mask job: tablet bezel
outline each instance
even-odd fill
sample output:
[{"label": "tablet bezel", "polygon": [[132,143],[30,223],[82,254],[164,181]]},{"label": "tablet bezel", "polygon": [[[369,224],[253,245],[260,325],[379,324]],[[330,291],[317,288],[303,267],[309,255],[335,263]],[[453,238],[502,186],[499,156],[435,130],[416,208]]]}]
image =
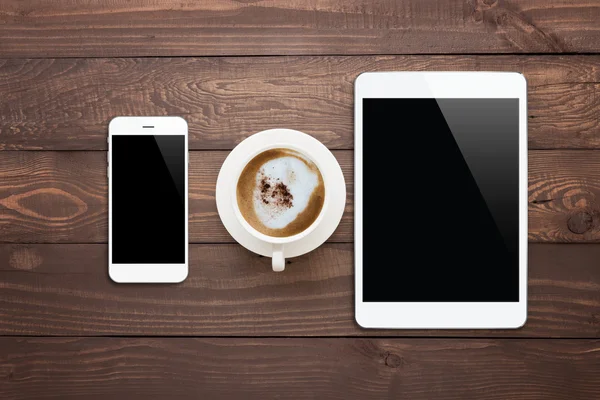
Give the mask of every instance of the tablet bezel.
[{"label": "tablet bezel", "polygon": [[[368,72],[358,76],[355,82],[355,318],[358,324],[365,328],[434,329],[479,329],[518,328],[523,326],[527,317],[527,192],[528,188],[527,173],[527,85],[523,74],[512,72]],[[363,282],[363,203],[362,194],[363,156],[362,103],[364,98],[519,98],[519,302],[362,302]],[[399,242],[399,252],[402,246]]]}]

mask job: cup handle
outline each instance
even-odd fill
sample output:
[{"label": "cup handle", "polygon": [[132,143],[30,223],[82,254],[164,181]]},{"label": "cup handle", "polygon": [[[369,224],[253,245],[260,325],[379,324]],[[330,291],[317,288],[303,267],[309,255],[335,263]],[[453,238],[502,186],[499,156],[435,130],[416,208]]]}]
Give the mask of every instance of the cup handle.
[{"label": "cup handle", "polygon": [[272,267],[273,271],[278,272],[282,272],[285,268],[285,259],[283,253],[283,245],[281,244],[274,244],[273,246],[272,263]]}]

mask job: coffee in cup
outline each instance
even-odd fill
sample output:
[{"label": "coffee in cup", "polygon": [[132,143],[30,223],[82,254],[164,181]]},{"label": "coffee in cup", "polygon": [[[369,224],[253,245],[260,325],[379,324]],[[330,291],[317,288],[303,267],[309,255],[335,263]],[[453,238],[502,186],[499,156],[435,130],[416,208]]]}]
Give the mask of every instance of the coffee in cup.
[{"label": "coffee in cup", "polygon": [[325,196],[325,188],[322,175],[316,164],[303,154],[297,151],[286,148],[275,148],[261,152],[248,162],[238,178],[236,190],[237,205],[243,218],[253,228],[264,235],[280,238],[288,237],[301,233],[311,226],[320,214],[323,207]]}]

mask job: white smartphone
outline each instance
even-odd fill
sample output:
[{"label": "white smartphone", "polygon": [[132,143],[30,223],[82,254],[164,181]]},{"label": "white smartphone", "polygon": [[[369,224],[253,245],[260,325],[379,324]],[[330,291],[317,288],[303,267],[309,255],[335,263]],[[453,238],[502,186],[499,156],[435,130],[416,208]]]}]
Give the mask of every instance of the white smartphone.
[{"label": "white smartphone", "polygon": [[179,117],[116,117],[109,123],[108,144],[109,219],[109,275],[113,281],[121,283],[174,283],[183,281],[188,276],[188,130],[186,121]]}]

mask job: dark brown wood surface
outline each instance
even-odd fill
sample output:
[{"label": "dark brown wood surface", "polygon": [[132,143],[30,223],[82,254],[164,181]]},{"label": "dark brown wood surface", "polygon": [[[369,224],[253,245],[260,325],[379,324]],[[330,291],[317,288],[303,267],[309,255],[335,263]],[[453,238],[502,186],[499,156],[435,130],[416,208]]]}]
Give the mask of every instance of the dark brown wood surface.
[{"label": "dark brown wood surface", "polygon": [[139,399],[158,398],[181,399],[370,399],[457,400],[595,399],[600,389],[600,340],[540,340],[388,339],[314,339],[310,340],[277,338],[259,339],[158,339],[154,338],[126,339],[89,338],[83,339],[26,339],[0,338],[0,397],[4,400],[19,400],[49,398],[74,399]]},{"label": "dark brown wood surface", "polygon": [[[4,185],[0,187],[0,201],[2,242],[22,243],[107,243],[108,205],[106,167],[106,152],[65,151],[17,152],[3,152],[0,158],[0,172]],[[551,151],[531,150],[529,154],[529,240],[535,242],[575,242],[600,243],[600,182],[600,150],[557,150]],[[189,235],[191,243],[229,243],[234,242],[220,222],[215,203],[215,184],[220,167],[228,152],[222,151],[195,151],[190,154],[189,194]],[[353,238],[353,152],[349,150],[333,151],[344,172],[347,188],[346,210],[340,225],[329,242],[351,242]]]},{"label": "dark brown wood surface", "polygon": [[[212,244],[190,246],[190,273],[187,281],[177,285],[121,285],[111,282],[107,272],[107,246],[98,244],[30,244],[0,245],[0,335],[66,335],[85,336],[108,335],[263,336],[370,336],[563,337],[600,338],[600,245],[584,245],[532,244],[529,253],[529,298],[528,321],[523,329],[515,330],[440,331],[436,330],[363,330],[354,322],[353,244],[341,244],[326,244],[309,254],[288,260],[285,273],[272,273],[270,258],[260,257],[236,245]],[[401,268],[405,264],[399,256],[394,262]]]},{"label": "dark brown wood surface", "polygon": [[[0,1],[0,399],[269,399],[298,398],[323,399],[600,399],[600,85],[600,3],[596,0],[404,0],[234,1],[115,0],[106,3],[83,0]],[[354,322],[353,229],[353,82],[361,72],[389,70],[516,71],[524,74],[528,82],[529,205],[528,322],[519,330],[364,330]],[[220,166],[231,148],[253,133],[278,126],[307,131],[333,150],[345,173],[348,195],[343,221],[328,242],[309,254],[288,260],[285,273],[272,273],[269,259],[255,255],[235,243],[221,224],[215,207],[215,183]],[[107,214],[106,141],[108,120],[119,115],[181,115],[190,123],[190,276],[179,285],[117,285],[107,275]],[[435,223],[427,240],[432,251],[454,228],[443,224],[443,203],[435,214],[423,214]],[[389,261],[402,268],[407,262],[400,252]],[[389,136],[382,131],[379,140],[385,146]],[[433,162],[422,149],[423,162]]]},{"label": "dark brown wood surface", "polygon": [[321,54],[520,53],[598,52],[600,48],[600,6],[596,0],[576,0],[567,2],[556,0],[530,0],[526,2],[499,0],[323,0],[316,2],[288,1],[229,1],[211,0],[198,2],[126,0],[106,2],[55,0],[51,2],[40,0],[31,1],[5,0],[0,5],[0,53],[8,57],[83,57],[245,55]]},{"label": "dark brown wood surface", "polygon": [[116,115],[182,115],[189,123],[191,149],[215,149],[230,150],[245,137],[267,128],[284,127],[298,129],[314,136],[332,149],[353,149],[353,83],[357,75],[364,71],[407,70],[498,70],[522,72],[528,80],[529,128],[529,145],[531,149],[566,148],[600,148],[600,95],[600,56],[371,56],[363,57],[169,58],[12,60],[0,60],[0,149],[66,150],[106,150],[107,124]]},{"label": "dark brown wood surface", "polygon": [[530,151],[528,163],[529,169],[529,206],[528,210],[529,222],[529,240],[537,242],[577,242],[600,243],[600,150],[555,150],[553,151]]}]

